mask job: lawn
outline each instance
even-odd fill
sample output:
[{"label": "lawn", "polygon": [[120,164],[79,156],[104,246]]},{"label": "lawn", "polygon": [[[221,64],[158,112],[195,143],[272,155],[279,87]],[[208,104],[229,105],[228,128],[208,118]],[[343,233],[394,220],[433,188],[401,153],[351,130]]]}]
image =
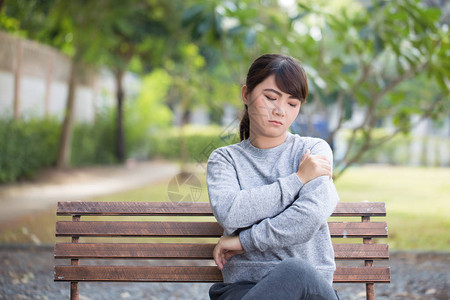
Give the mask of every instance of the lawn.
[{"label": "lawn", "polygon": [[[423,250],[450,251],[450,183],[450,168],[421,168],[377,166],[352,167],[335,183],[342,201],[377,201],[386,202],[388,214],[387,220],[389,229],[389,242],[391,249],[404,250]],[[0,243],[6,243],[54,243],[55,209],[37,215],[25,217],[0,227]],[[92,201],[168,201],[168,182],[163,182],[155,185],[109,196],[92,199]],[[202,185],[202,190],[199,201],[208,201],[208,197],[204,175],[198,175]]]},{"label": "lawn", "polygon": [[450,168],[420,168],[376,166],[367,166],[351,169],[335,182],[342,201],[360,201],[364,200],[385,202],[387,209],[387,219],[389,230],[389,244],[392,249],[404,250],[409,249],[450,251]]}]

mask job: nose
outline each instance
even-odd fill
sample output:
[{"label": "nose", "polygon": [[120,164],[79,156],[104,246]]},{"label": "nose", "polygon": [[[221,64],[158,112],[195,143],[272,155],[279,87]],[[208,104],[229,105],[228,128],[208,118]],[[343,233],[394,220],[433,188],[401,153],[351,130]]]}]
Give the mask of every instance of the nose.
[{"label": "nose", "polygon": [[282,117],[285,115],[285,111],[284,108],[278,105],[275,105],[274,108],[273,112],[274,114],[279,116]]}]

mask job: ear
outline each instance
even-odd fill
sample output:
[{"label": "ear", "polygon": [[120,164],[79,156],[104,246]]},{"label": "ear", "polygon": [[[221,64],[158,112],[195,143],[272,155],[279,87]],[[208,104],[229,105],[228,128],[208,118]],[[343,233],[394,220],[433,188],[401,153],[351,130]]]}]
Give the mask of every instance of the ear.
[{"label": "ear", "polygon": [[244,104],[248,105],[248,89],[246,85],[243,85],[241,90],[241,94],[242,100]]}]

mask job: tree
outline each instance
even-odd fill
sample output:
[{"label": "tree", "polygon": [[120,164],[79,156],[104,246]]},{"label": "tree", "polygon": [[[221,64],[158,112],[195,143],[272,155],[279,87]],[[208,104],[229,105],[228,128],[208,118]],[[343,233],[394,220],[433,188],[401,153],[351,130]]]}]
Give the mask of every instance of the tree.
[{"label": "tree", "polygon": [[[352,115],[353,109],[364,108],[363,121],[352,128],[344,158],[336,163],[335,179],[339,177],[349,166],[359,161],[366,152],[387,142],[400,133],[408,133],[415,124],[411,124],[411,115],[417,115],[422,118],[441,118],[448,115],[448,106],[450,65],[445,53],[449,48],[450,39],[439,24],[440,10],[435,8],[428,8],[413,0],[385,2],[374,1],[367,7],[351,8],[344,6],[339,8],[339,13],[328,11],[326,5],[313,7],[301,4],[298,16],[294,18],[293,27],[299,24],[306,26],[308,34],[304,34],[294,31],[286,40],[286,44],[295,37],[294,45],[302,45],[296,53],[301,57],[308,57],[307,65],[312,83],[312,100],[315,110],[331,104],[338,110],[339,118],[327,140],[332,141],[335,134]],[[378,122],[387,118],[392,118],[395,130],[381,137],[375,137],[374,133]],[[433,89],[426,93],[417,89],[404,89],[412,84]]]},{"label": "tree", "polygon": [[162,60],[160,57],[165,56],[163,42],[169,35],[170,27],[170,23],[166,16],[173,15],[173,6],[169,3],[162,1],[151,1],[136,0],[132,1],[108,1],[104,11],[108,12],[100,25],[100,29],[105,39],[105,47],[102,53],[105,65],[109,67],[113,71],[116,81],[116,94],[117,104],[116,127],[116,154],[119,161],[123,162],[126,157],[125,149],[124,122],[124,108],[125,92],[123,84],[124,75],[129,68],[131,60],[134,58],[139,59],[146,69],[152,68],[158,66]]},{"label": "tree", "polygon": [[[61,1],[56,0],[52,1],[8,1],[6,4],[6,10],[5,15],[2,14],[1,26],[7,30],[28,38],[60,48],[67,54],[73,56],[71,67],[69,82],[69,89],[63,125],[61,132],[57,163],[58,167],[64,167],[68,165],[68,159],[70,155],[70,145],[74,103],[77,79],[76,78],[80,68],[81,59],[83,55],[81,48],[73,47],[72,40],[68,43],[66,38],[68,33],[68,29],[73,30],[75,28],[74,24],[74,19],[68,18],[63,18],[63,13],[67,7]],[[76,28],[84,28],[86,25],[86,17],[90,15],[89,10],[90,6],[86,4],[86,7],[80,7],[81,15],[77,15],[80,26]],[[74,6],[69,4],[67,8],[70,10]],[[85,16],[83,9],[87,9]],[[74,11],[80,13],[79,9]],[[81,44],[77,39],[74,39]]]},{"label": "tree", "polygon": [[[78,81],[78,77],[84,68],[83,64],[96,62],[96,57],[102,48],[102,42],[104,37],[100,34],[97,29],[103,20],[102,16],[105,12],[102,8],[102,2],[84,1],[68,2],[60,0],[56,0],[50,11],[51,16],[47,31],[43,31],[42,35],[42,39],[49,38],[49,42],[67,52],[71,57],[71,68],[69,82],[69,88],[64,119],[61,132],[57,163],[57,168],[65,168],[69,166],[72,137],[72,132],[76,94],[76,89]],[[67,44],[66,39],[68,34],[71,38],[70,44]]]},{"label": "tree", "polygon": [[[363,6],[357,1],[330,2],[326,1],[305,1],[288,7],[279,5],[277,1],[270,1],[265,5],[255,6],[252,0],[243,0],[229,4],[195,4],[187,12],[187,19],[191,25],[194,38],[199,37],[204,43],[221,49],[228,66],[233,66],[232,60],[248,67],[247,59],[256,53],[281,52],[302,59],[310,81],[310,91],[309,104],[302,108],[308,112],[338,110],[338,119],[328,138],[329,142],[350,118],[355,109],[364,108],[365,114],[362,123],[354,127],[348,142],[344,158],[335,164],[335,178],[339,177],[349,166],[361,160],[366,152],[387,142],[397,134],[410,132],[411,126],[411,115],[415,114],[425,118],[441,118],[448,115],[449,77],[450,67],[448,58],[449,38],[444,26],[439,26],[440,9],[426,7],[417,0],[385,1],[372,1],[371,5]],[[378,139],[373,136],[378,121],[391,116],[396,130]],[[418,97],[404,86],[412,83],[432,88],[425,98]],[[225,18],[230,25],[224,27]]]},{"label": "tree", "polygon": [[164,38],[171,35],[167,32],[172,21],[165,17],[172,14],[173,7],[172,2],[158,1],[134,0],[125,2],[115,0],[103,1],[73,1],[54,0],[50,1],[11,1],[8,5],[12,15],[16,16],[18,22],[8,22],[19,25],[14,30],[40,42],[49,44],[60,49],[72,58],[69,85],[69,91],[66,106],[64,121],[62,126],[57,167],[65,167],[69,166],[71,145],[72,127],[78,75],[88,68],[106,66],[112,70],[116,80],[117,115],[116,120],[116,153],[118,161],[124,161],[126,157],[123,126],[125,90],[123,84],[123,77],[129,67],[130,61],[134,58],[140,59],[146,70],[162,62],[161,56],[165,55]]}]

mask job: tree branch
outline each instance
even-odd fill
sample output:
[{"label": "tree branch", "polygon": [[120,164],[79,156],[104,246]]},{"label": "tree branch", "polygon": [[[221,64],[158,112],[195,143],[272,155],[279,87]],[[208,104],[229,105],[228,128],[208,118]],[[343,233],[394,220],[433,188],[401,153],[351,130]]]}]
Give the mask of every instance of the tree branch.
[{"label": "tree branch", "polygon": [[337,132],[341,127],[343,123],[344,117],[344,94],[342,90],[339,90],[338,96],[337,99],[337,103],[339,112],[338,123],[336,127],[334,128],[326,139],[327,143],[331,143],[334,138],[334,137]]}]

